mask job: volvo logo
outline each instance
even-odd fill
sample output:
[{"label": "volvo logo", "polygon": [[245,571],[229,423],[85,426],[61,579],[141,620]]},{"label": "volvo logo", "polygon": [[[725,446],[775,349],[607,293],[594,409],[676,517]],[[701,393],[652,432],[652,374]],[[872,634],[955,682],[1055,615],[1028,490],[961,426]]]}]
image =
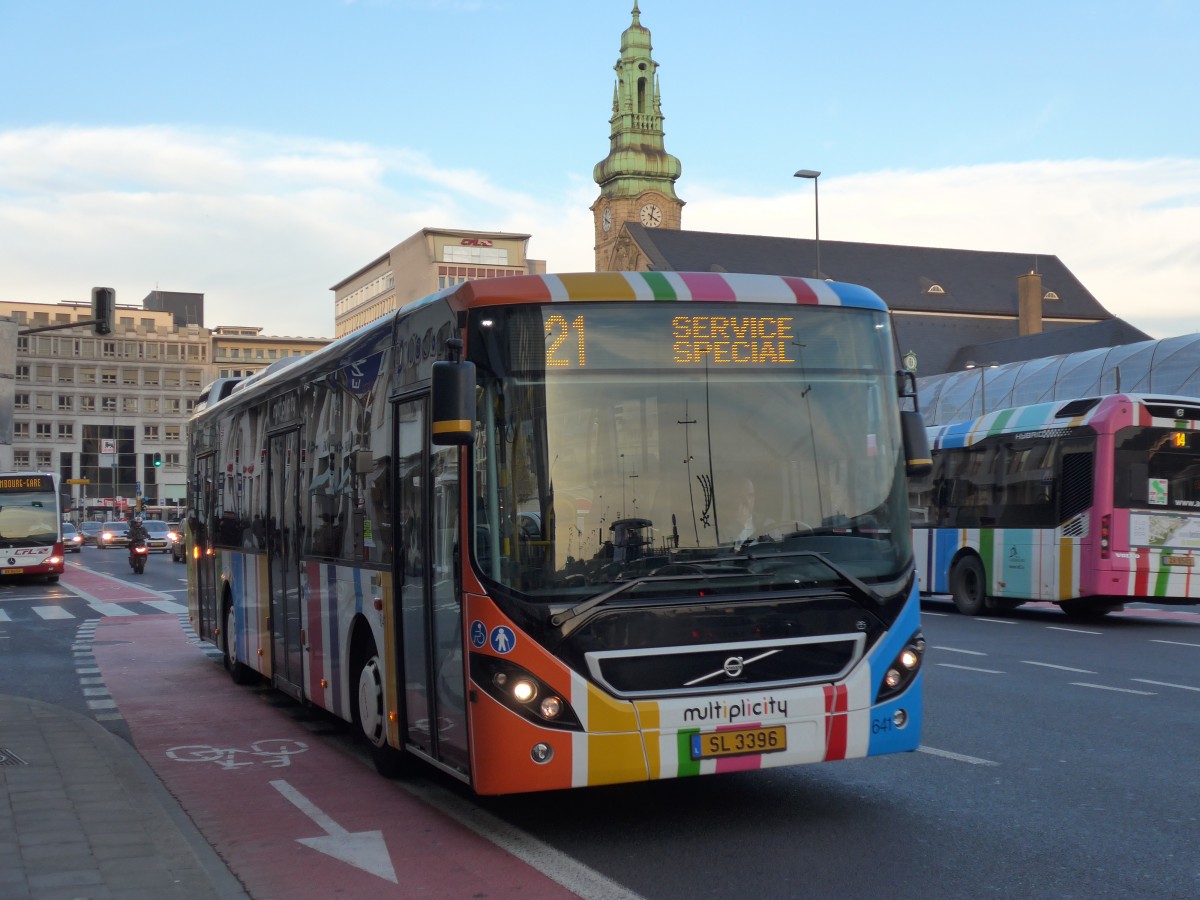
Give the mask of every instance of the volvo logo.
[{"label": "volvo logo", "polygon": [[776,648],[761,653],[748,659],[740,656],[731,656],[726,658],[720,669],[685,682],[683,687],[693,687],[723,675],[731,679],[741,678],[745,670],[746,666],[780,653],[782,649]]}]

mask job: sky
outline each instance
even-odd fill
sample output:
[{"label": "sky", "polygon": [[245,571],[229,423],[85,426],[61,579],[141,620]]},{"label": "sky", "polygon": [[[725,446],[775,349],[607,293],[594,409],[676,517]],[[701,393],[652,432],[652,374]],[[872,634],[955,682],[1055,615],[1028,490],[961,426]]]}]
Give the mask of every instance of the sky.
[{"label": "sky", "polygon": [[[0,0],[0,299],[32,302],[87,301],[92,285],[115,287],[119,302],[136,304],[153,289],[205,293],[207,325],[257,325],[277,335],[333,336],[333,286],[425,226],[530,234],[529,253],[555,272],[593,270],[592,169],[607,154],[615,65],[634,0],[105,0]],[[820,239],[1027,253],[1058,257],[1108,310],[1157,338],[1200,331],[1200,4],[1190,0],[1011,0],[1003,4],[934,0],[821,3],[787,0],[638,0],[659,73],[667,150],[681,160],[684,229],[811,238],[814,230],[813,183],[792,177],[797,168],[820,170]]]}]

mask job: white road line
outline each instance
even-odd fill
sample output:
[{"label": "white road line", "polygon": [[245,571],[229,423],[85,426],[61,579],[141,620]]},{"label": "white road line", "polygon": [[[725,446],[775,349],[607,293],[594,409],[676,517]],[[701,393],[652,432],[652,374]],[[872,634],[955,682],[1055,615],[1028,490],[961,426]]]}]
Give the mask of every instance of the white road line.
[{"label": "white road line", "polygon": [[0,610],[0,622],[10,622],[12,621],[6,612]]},{"label": "white road line", "polygon": [[32,611],[45,620],[53,620],[70,619],[75,617],[70,611],[58,606],[39,606],[37,607],[31,607]]},{"label": "white road line", "polygon": [[1026,660],[1021,660],[1025,664],[1050,668],[1058,670],[1067,671],[1083,674],[1098,674],[1097,672],[1089,670],[1041,662]]},{"label": "white road line", "polygon": [[640,896],[605,876],[505,822],[456,794],[431,782],[396,782],[400,787],[442,812],[485,839],[520,859],[585,900],[641,900]]},{"label": "white road line", "polygon": [[1157,692],[1149,692],[1088,683],[1072,682],[1072,686],[1077,686],[1109,691],[1126,693],[1145,696],[1155,696]]},{"label": "white road line", "polygon": [[1058,626],[1046,626],[1048,630],[1056,630],[1071,633],[1094,635],[1103,635],[1103,632]]},{"label": "white road line", "polygon": [[986,616],[976,616],[973,620],[977,622],[993,624],[1012,625],[1019,624],[1014,620],[1008,620]]},{"label": "white road line", "polygon": [[1007,674],[1003,671],[972,667],[946,663],[936,663],[938,666],[982,673],[991,674]]},{"label": "white road line", "polygon": [[948,652],[979,656],[987,656],[988,654],[984,652],[936,645],[932,649]]},{"label": "white road line", "polygon": [[108,602],[97,601],[88,601],[88,606],[102,616],[130,616],[137,615],[137,613],[119,604]]},{"label": "white road line", "polygon": [[1169,687],[1196,692],[1200,692],[1200,687],[1171,683],[1156,681],[1147,679],[1133,678],[1132,680],[1136,682],[1165,687]]},{"label": "white road line", "polygon": [[155,608],[165,613],[169,613],[178,615],[187,612],[187,606],[171,600],[150,600],[146,601],[141,601],[146,605]]},{"label": "white road line", "polygon": [[1173,641],[1157,639],[1151,639],[1151,642],[1173,645],[1179,646],[1194,647],[1200,648],[1200,644],[1194,643]]},{"label": "white road line", "polygon": [[975,765],[994,766],[999,766],[998,762],[980,758],[969,756],[935,748],[924,745],[920,745],[917,749],[920,752],[956,761],[963,762]]}]

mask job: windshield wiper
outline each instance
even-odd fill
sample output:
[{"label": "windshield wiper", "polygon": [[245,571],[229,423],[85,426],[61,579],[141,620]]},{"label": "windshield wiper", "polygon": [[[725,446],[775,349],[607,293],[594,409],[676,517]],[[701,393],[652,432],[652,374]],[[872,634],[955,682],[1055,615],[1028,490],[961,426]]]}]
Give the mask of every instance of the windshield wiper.
[{"label": "windshield wiper", "polygon": [[755,554],[752,550],[747,553],[746,559],[765,560],[801,557],[813,559],[822,564],[854,588],[862,593],[877,604],[883,606],[887,600],[873,588],[831,561],[823,554],[814,551],[804,550],[774,553]]},{"label": "windshield wiper", "polygon": [[[550,617],[550,624],[557,627],[584,614],[590,610],[635,587],[647,583],[656,583],[676,581],[696,582],[698,574],[673,574],[671,575],[645,575],[615,584],[612,588],[592,596],[578,604]],[[743,571],[717,575],[703,572],[703,577],[707,579],[724,578],[745,578],[747,573]]]}]

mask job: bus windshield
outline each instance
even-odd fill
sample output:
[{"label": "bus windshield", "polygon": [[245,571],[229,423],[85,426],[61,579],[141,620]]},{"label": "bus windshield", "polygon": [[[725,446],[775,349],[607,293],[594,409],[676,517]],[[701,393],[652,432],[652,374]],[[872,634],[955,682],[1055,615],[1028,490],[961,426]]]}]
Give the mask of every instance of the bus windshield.
[{"label": "bus windshield", "polygon": [[50,546],[59,540],[58,527],[58,513],[55,505],[53,492],[21,491],[6,491],[0,494],[0,548],[10,548],[20,546]]},{"label": "bus windshield", "polygon": [[474,559],[481,575],[533,600],[598,594],[618,582],[650,576],[729,576],[740,590],[776,590],[834,581],[847,575],[866,583],[895,582],[912,562],[889,327],[884,313],[865,309],[707,303],[699,310],[672,303],[584,303],[474,311],[468,333],[468,354],[477,366],[479,403],[474,450]]}]

